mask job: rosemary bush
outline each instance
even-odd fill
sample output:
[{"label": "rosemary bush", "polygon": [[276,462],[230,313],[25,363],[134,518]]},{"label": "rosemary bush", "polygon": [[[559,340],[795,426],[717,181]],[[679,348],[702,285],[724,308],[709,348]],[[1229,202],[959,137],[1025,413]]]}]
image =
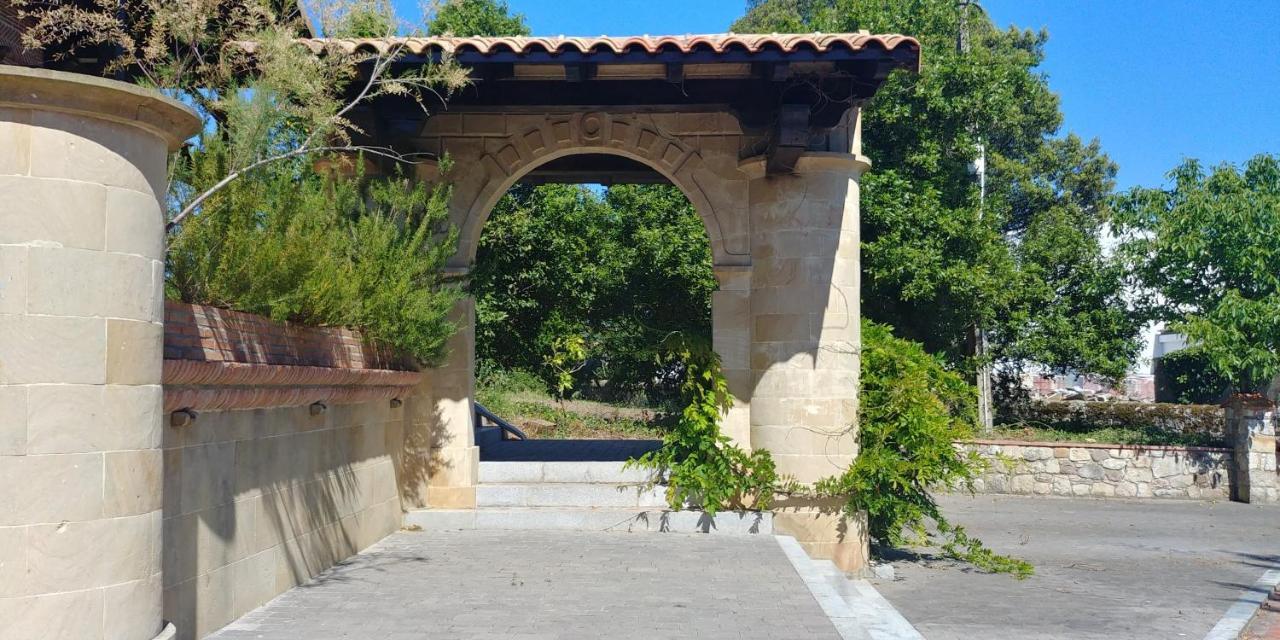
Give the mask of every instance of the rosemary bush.
[{"label": "rosemary bush", "polygon": [[[448,316],[459,293],[443,280],[443,266],[456,247],[456,233],[447,228],[446,187],[431,188],[396,175],[388,178],[342,177],[317,171],[308,161],[284,162],[259,171],[252,180],[236,181],[204,202],[201,211],[176,227],[170,239],[166,293],[170,298],[264,315],[278,321],[359,328],[370,340],[401,351],[427,366],[443,357],[446,342],[456,329]],[[180,182],[198,188],[204,181],[216,179],[224,150],[215,137],[207,135],[202,147],[177,166]]]}]

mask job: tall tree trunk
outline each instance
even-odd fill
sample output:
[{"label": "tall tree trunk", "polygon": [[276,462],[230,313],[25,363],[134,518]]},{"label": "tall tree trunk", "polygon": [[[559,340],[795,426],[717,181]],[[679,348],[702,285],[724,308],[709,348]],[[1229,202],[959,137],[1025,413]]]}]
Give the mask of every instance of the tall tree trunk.
[{"label": "tall tree trunk", "polygon": [[994,406],[992,390],[992,367],[986,361],[988,349],[986,332],[980,326],[974,325],[971,337],[973,354],[980,362],[976,370],[976,384],[978,391],[978,423],[980,434],[990,434],[994,429]]}]

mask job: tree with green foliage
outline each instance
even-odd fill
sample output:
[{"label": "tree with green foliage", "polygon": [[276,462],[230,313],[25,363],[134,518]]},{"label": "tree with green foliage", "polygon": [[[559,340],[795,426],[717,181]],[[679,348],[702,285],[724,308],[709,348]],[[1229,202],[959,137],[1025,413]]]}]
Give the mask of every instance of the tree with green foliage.
[{"label": "tree with green foliage", "polygon": [[[298,3],[264,0],[84,2],[20,0],[18,5],[33,27],[26,33],[28,44],[48,47],[59,58],[73,61],[78,50],[110,52],[101,71],[150,86],[193,106],[205,121],[200,137],[173,160],[167,201],[170,234],[167,276],[168,294],[187,302],[210,304],[302,323],[359,327],[373,341],[400,349],[426,365],[438,360],[454,327],[446,315],[457,295],[441,278],[444,262],[457,242],[445,225],[447,188],[431,189],[410,184],[398,174],[375,180],[345,171],[374,155],[401,165],[415,160],[390,149],[355,142],[364,132],[348,117],[355,109],[381,96],[420,98],[423,92],[448,92],[467,83],[465,71],[448,63],[392,72],[402,48],[379,54],[349,54],[336,49],[319,56],[294,41],[311,28],[297,12]],[[328,34],[391,34],[396,23],[386,0],[337,0],[325,3],[322,24]],[[320,171],[318,162],[343,169]]]},{"label": "tree with green foliage", "polygon": [[609,188],[603,195],[577,185],[518,186],[497,204],[483,231],[470,284],[477,308],[476,335],[477,355],[483,366],[537,373],[553,387],[562,384],[563,365],[556,371],[545,365],[556,353],[555,346],[571,336],[583,337],[588,358],[596,366],[572,368],[579,390],[606,380],[610,396],[627,398],[642,393],[654,400],[671,397],[680,384],[679,363],[663,357],[664,341],[673,333],[710,341],[710,294],[717,286],[711,267],[710,247],[703,224],[686,197],[676,188],[663,185],[620,185]]},{"label": "tree with green foliage", "polygon": [[1186,353],[1199,357],[1240,392],[1261,392],[1280,372],[1280,157],[1263,154],[1250,159],[1241,169],[1226,163],[1207,171],[1196,160],[1188,160],[1168,174],[1173,184],[1168,188],[1136,188],[1119,197],[1118,229],[1128,236],[1122,250],[1145,293],[1142,306],[1158,319],[1170,322],[1170,328],[1186,335],[1191,345]]},{"label": "tree with green foliage", "polygon": [[428,31],[430,35],[443,35],[447,34],[460,37],[483,36],[518,36],[529,35],[530,31],[522,14],[511,14],[508,4],[505,0],[448,0],[435,13],[430,22]]},{"label": "tree with green foliage", "polygon": [[[1121,377],[1137,352],[1141,321],[1127,311],[1120,268],[1101,248],[1116,168],[1096,143],[1057,134],[1062,120],[1058,100],[1036,68],[1043,59],[1047,34],[1016,29],[1000,30],[979,12],[968,13],[969,44],[967,53],[956,52],[961,10],[953,0],[753,0],[746,16],[732,26],[738,32],[869,30],[910,34],[921,41],[926,60],[922,73],[895,72],[864,107],[863,152],[873,160],[873,169],[862,178],[863,313],[958,364],[971,354],[974,326],[990,332],[992,357],[1011,366],[1032,360],[1057,370]],[[986,148],[988,192],[982,202],[971,171],[980,144]]]}]

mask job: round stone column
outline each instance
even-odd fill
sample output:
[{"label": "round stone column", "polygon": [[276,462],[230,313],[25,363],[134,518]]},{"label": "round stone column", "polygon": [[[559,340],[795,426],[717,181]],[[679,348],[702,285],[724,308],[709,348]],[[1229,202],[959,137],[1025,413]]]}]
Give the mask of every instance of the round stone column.
[{"label": "round stone column", "polygon": [[161,617],[162,387],[164,217],[159,200],[165,196],[167,153],[200,129],[199,117],[179,103],[124,83],[59,72],[0,66],[0,622],[5,639],[149,640],[173,634]]},{"label": "round stone column", "polygon": [[801,157],[793,175],[765,176],[763,158],[743,166],[752,179],[750,190],[752,257],[750,311],[752,322],[751,368],[754,387],[751,397],[751,445],[771,451],[780,471],[806,483],[842,472],[857,454],[856,424],[859,358],[859,252],[858,177],[869,166],[864,159],[849,153],[809,153]]}]

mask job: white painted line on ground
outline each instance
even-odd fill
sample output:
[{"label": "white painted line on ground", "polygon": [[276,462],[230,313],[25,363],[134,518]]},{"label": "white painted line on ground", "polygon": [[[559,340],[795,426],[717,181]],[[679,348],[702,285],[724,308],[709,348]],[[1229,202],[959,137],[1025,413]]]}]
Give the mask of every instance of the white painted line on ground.
[{"label": "white painted line on ground", "polygon": [[1236,640],[1245,627],[1267,597],[1269,592],[1280,583],[1280,570],[1268,570],[1262,576],[1252,587],[1242,592],[1235,602],[1206,636],[1204,640]]},{"label": "white painted line on ground", "polygon": [[924,640],[923,636],[865,580],[848,580],[840,570],[829,570],[811,559],[796,540],[789,536],[775,535],[776,540],[796,571],[844,640]]}]

